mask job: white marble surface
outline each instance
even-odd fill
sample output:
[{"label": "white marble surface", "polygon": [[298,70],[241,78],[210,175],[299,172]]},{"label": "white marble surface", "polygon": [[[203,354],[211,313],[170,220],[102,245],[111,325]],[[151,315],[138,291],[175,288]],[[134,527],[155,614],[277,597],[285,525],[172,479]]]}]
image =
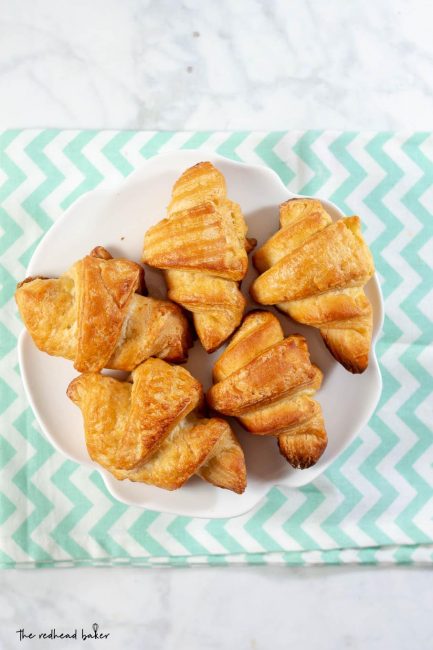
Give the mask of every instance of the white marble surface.
[{"label": "white marble surface", "polygon": [[433,6],[430,0],[228,0],[46,0],[0,0],[0,123],[17,126],[61,126],[176,129],[201,129],[370,128],[375,129],[430,128],[433,114],[432,72],[433,44],[431,36]]},{"label": "white marble surface", "polygon": [[[112,569],[108,570],[53,570],[8,573],[0,598],[0,647],[5,649],[22,647],[43,650],[47,648],[95,648],[110,650],[284,650],[292,648],[303,650],[428,650],[432,647],[431,596],[432,572],[418,569],[383,569],[335,568],[281,569],[268,567],[253,569],[242,568],[155,570]],[[48,630],[55,625],[58,632],[84,627],[89,630],[94,622],[99,623],[100,631],[111,634],[106,640],[79,642],[26,640],[19,644],[15,630],[24,626],[26,632]]]},{"label": "white marble surface", "polygon": [[[433,6],[431,0],[276,0],[153,0],[0,0],[0,127],[36,126],[165,129],[283,129],[287,128],[386,129],[432,129],[433,110],[433,41],[431,33]],[[432,571],[425,569],[342,568],[311,569],[244,568],[173,570],[92,569],[3,572],[0,576],[0,648],[82,647],[181,650],[235,649],[262,650],[296,647],[308,650],[375,649],[409,650],[432,647],[433,629],[430,612]],[[15,630],[71,629],[90,626],[94,621],[110,634],[109,640],[92,643],[18,641]]]}]

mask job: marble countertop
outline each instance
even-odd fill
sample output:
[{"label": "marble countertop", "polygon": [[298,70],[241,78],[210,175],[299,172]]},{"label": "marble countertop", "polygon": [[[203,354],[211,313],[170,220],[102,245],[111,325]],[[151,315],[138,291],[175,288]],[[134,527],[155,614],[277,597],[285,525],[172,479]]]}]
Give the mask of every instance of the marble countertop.
[{"label": "marble countertop", "polygon": [[[8,572],[0,594],[0,645],[1,649],[24,648],[43,650],[50,648],[84,648],[112,650],[287,650],[293,647],[305,650],[424,650],[432,648],[431,599],[432,571],[410,568],[339,568],[279,569],[274,567],[250,568],[231,568],[153,569],[87,569]],[[58,632],[83,628],[90,631],[94,622],[99,623],[99,632],[111,634],[106,640],[75,642],[25,640],[20,644],[15,630],[49,630],[56,625]]]},{"label": "marble countertop", "polygon": [[[433,112],[433,41],[431,35],[433,4],[425,0],[349,0],[219,0],[122,0],[55,0],[0,0],[0,127],[38,127],[172,129],[431,129]],[[429,569],[325,567],[314,569],[241,568],[172,570],[94,569],[22,571],[2,572],[0,579],[0,648],[47,648],[47,642],[19,641],[15,629],[88,628],[95,622],[111,636],[104,641],[82,643],[85,647],[180,650],[230,649],[249,650],[283,649],[294,645],[310,650],[381,649],[400,650],[431,647],[433,626],[427,608],[431,599],[431,573]],[[52,642],[52,648],[81,647],[80,643]]]},{"label": "marble countertop", "polygon": [[294,129],[317,128],[354,129],[430,129],[433,104],[431,73],[433,50],[431,35],[432,6],[428,0],[377,0],[372,4],[363,0],[235,0],[122,0],[74,0],[19,0],[0,0],[0,120],[3,125],[149,129]]}]

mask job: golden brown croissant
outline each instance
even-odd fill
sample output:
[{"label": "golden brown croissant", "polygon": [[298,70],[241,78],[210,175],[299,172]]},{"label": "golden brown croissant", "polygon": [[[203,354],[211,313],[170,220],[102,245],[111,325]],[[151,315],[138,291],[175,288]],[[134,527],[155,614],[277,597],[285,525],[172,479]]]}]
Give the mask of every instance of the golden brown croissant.
[{"label": "golden brown croissant", "polygon": [[73,380],[67,390],[67,395],[82,410],[87,447],[91,458],[112,473],[116,478],[147,483],[169,490],[180,488],[194,473],[214,485],[240,493],[244,491],[246,484],[246,472],[243,452],[228,423],[220,418],[200,418],[198,412],[203,402],[202,386],[184,368],[170,365],[160,359],[149,359],[132,371],[133,383],[120,381],[97,373],[85,373]]},{"label": "golden brown croissant", "polygon": [[221,413],[237,417],[245,428],[253,434],[277,436],[281,453],[293,467],[303,469],[314,465],[322,454],[327,444],[327,439],[321,407],[312,397],[321,384],[322,372],[310,362],[306,340],[300,334],[285,338],[277,318],[269,312],[255,311],[247,315],[242,324],[215,365],[213,372],[215,384],[209,391],[207,397],[210,406]]},{"label": "golden brown croissant", "polygon": [[33,340],[39,349],[53,355],[73,360],[76,369],[83,372],[109,368],[130,371],[150,356],[157,356],[175,362],[185,361],[188,347],[191,343],[187,320],[178,306],[166,301],[143,296],[136,293],[144,288],[143,270],[138,264],[124,259],[114,259],[103,247],[97,247],[58,279],[28,278],[18,285],[15,296],[22,319]]},{"label": "golden brown croissant", "polygon": [[222,344],[240,323],[245,307],[245,300],[239,289],[238,282],[244,278],[248,267],[247,253],[255,245],[255,241],[246,239],[247,228],[239,205],[227,199],[225,178],[210,162],[202,162],[185,171],[173,187],[172,198],[168,208],[168,217],[147,231],[144,242],[143,261],[151,266],[164,270],[168,288],[168,297],[193,313],[194,324],[200,341],[207,352],[212,352]]},{"label": "golden brown croissant", "polygon": [[347,217],[334,222],[319,201],[310,199],[292,199],[280,206],[280,229],[254,254],[254,265],[261,274],[255,281],[250,290],[253,298],[261,304],[274,305],[297,321],[318,328],[327,346],[335,358],[347,369],[354,373],[361,373],[367,368],[372,334],[372,308],[363,288],[374,273],[374,263],[370,252],[361,234],[359,217]]}]

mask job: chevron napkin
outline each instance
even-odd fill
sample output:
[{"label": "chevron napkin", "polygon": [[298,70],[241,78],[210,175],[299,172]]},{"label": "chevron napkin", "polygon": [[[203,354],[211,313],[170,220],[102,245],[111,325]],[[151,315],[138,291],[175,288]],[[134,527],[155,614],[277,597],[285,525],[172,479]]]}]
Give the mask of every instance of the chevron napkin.
[{"label": "chevron napkin", "polygon": [[[152,565],[233,564],[405,563],[433,562],[433,170],[433,135],[428,133],[246,132],[208,132],[202,133],[29,130],[0,132],[0,565],[4,567],[119,564]],[[22,327],[12,295],[40,238],[65,209],[83,193],[127,176],[147,158],[166,150],[201,147],[244,162],[267,165],[276,171],[290,190],[331,199],[346,213],[362,215],[366,238],[373,250],[386,302],[385,329],[377,347],[385,386],[378,409],[365,429],[329,469],[312,484],[298,489],[273,488],[253,512],[231,520],[200,520],[148,511],[118,503],[108,494],[98,473],[77,465],[56,452],[43,437],[22,391],[15,344]]]}]

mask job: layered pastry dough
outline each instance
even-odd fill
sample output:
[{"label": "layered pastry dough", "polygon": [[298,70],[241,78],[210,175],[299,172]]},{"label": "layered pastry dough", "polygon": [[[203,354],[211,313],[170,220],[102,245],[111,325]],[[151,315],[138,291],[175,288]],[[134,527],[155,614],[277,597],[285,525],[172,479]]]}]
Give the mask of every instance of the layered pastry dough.
[{"label": "layered pastry dough", "polygon": [[362,236],[359,217],[342,218],[334,223],[319,201],[310,199],[292,199],[280,205],[280,229],[254,255],[254,265],[261,274],[251,286],[251,295],[256,301],[265,305],[274,305],[297,321],[318,328],[327,346],[335,358],[347,369],[354,373],[361,373],[367,368],[372,334],[372,307],[363,289],[374,272],[374,263],[370,252]]},{"label": "layered pastry dough", "polygon": [[227,339],[241,321],[245,306],[245,300],[239,289],[238,283],[245,277],[248,265],[247,253],[256,242],[246,238],[247,228],[239,205],[229,200],[227,196],[224,176],[209,162],[202,162],[185,171],[174,185],[166,218],[147,231],[144,242],[143,261],[151,266],[164,270],[170,299],[180,304],[193,313],[194,324],[200,341],[208,353],[215,350]]},{"label": "layered pastry dough", "polygon": [[107,368],[130,371],[150,356],[155,356],[175,362],[184,361],[191,343],[187,320],[178,306],[169,302],[148,297],[139,294],[144,288],[143,270],[139,265],[124,259],[114,259],[103,247],[98,247],[59,278],[28,278],[18,285],[15,296],[22,319],[33,340],[39,349],[51,355],[60,356],[74,361],[75,368],[81,372],[96,371]]},{"label": "layered pastry dough", "polygon": [[239,329],[214,366],[214,385],[207,394],[209,406],[223,414],[237,417],[245,429],[254,434],[276,436],[281,453],[293,467],[303,469],[311,466],[317,462],[327,445],[327,437],[320,405],[312,398],[322,382],[322,372],[311,363],[306,341],[302,336],[296,335],[285,338],[277,318],[269,312],[256,311],[247,315]]},{"label": "layered pastry dough", "polygon": [[199,413],[203,400],[202,386],[184,368],[170,365],[160,359],[148,359],[132,372],[132,382],[122,382],[110,377],[96,373],[85,373],[73,380],[67,390],[67,395],[82,410],[87,447],[91,458],[113,474],[116,478],[147,483],[169,490],[180,488],[194,473],[215,486],[242,493],[246,485],[246,472],[243,452],[228,423],[220,418],[201,418]]}]

